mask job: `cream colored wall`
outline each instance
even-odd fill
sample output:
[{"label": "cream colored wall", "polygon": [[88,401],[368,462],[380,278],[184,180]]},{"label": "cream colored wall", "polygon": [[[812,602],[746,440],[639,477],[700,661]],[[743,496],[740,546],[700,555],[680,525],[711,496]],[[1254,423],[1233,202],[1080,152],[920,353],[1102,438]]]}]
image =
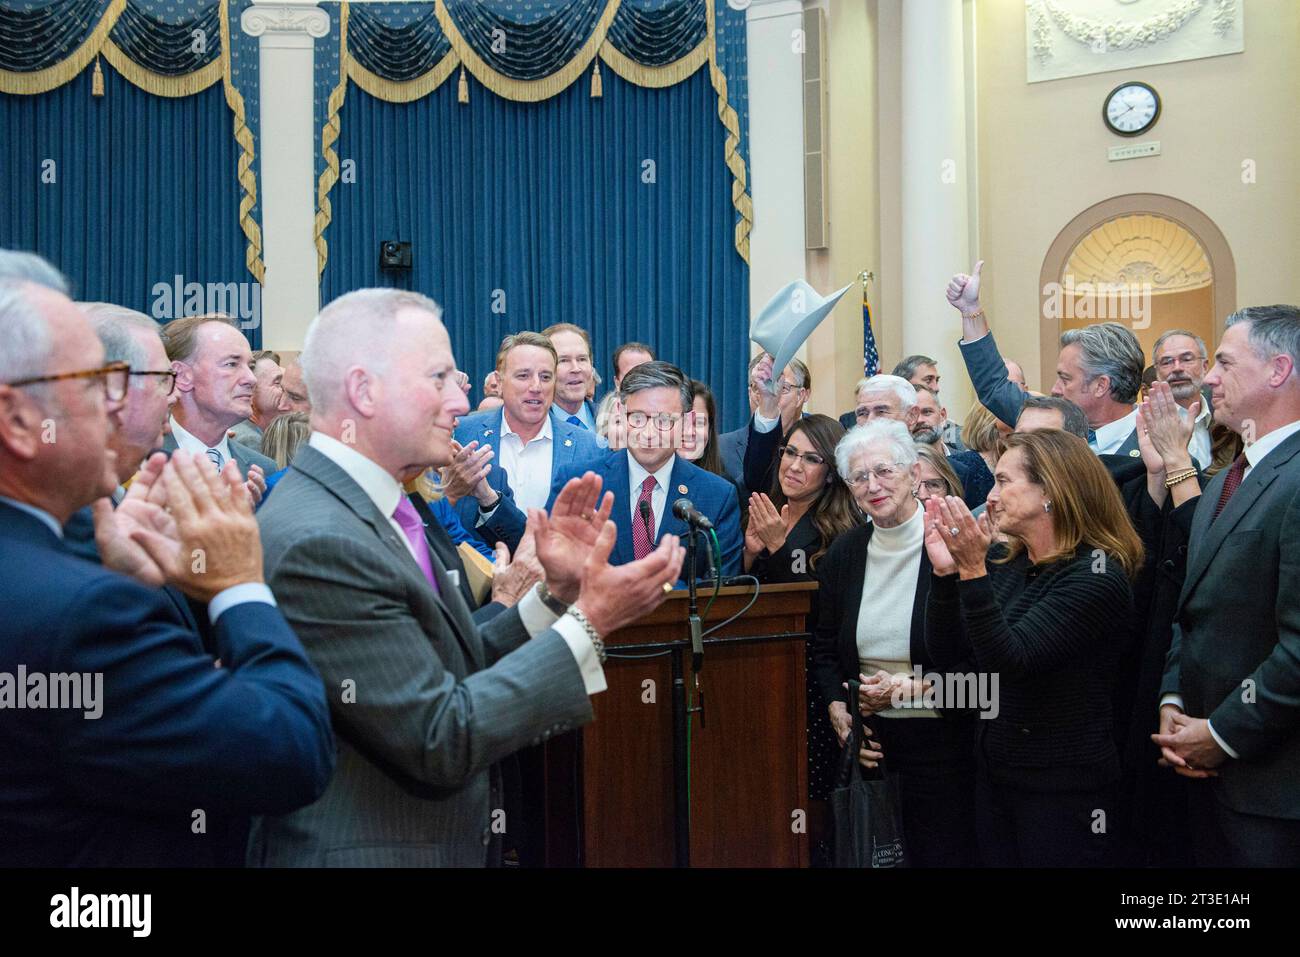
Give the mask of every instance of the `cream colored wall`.
[{"label": "cream colored wall", "polygon": [[[984,260],[984,303],[1003,352],[1021,361],[1032,386],[1047,386],[1040,365],[1038,277],[1048,246],[1069,220],[1090,205],[1115,195],[1142,192],[1167,194],[1197,207],[1218,225],[1229,243],[1237,268],[1237,305],[1299,301],[1296,266],[1300,259],[1300,127],[1293,104],[1300,88],[1300,4],[1289,0],[1252,0],[1245,8],[1245,53],[1030,84],[1026,84],[1024,4],[1002,0],[978,0],[976,17],[980,226],[980,255]],[[1106,149],[1127,141],[1106,131],[1100,116],[1104,96],[1126,78],[1152,83],[1163,99],[1162,115],[1154,128],[1136,141],[1159,140],[1161,156],[1108,163]],[[1255,183],[1243,183],[1243,162],[1255,164]]]},{"label": "cream colored wall", "polygon": [[[875,27],[875,0],[831,0],[823,5],[827,12],[829,186],[830,248],[808,252],[808,281],[822,292],[831,292],[854,280],[862,269],[874,269],[878,273],[878,188],[874,130],[876,126]],[[809,341],[807,359],[815,383],[808,410],[836,416],[852,407],[854,385],[862,376],[861,287],[851,288]]]}]

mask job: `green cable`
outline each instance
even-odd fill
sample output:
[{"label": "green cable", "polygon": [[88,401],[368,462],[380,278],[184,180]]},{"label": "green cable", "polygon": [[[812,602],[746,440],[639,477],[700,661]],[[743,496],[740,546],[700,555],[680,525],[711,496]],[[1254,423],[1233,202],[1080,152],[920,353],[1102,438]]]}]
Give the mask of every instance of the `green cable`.
[{"label": "green cable", "polygon": [[[694,704],[694,687],[687,686],[687,719],[688,723],[687,756],[688,825],[688,831],[691,823],[692,769],[692,753]],[[716,532],[710,528],[708,532],[708,539],[712,544],[717,574],[713,593],[701,617],[703,621],[707,616],[720,591],[722,580],[722,566],[720,545]]]},{"label": "green cable", "polygon": [[717,573],[713,593],[709,600],[701,617],[702,622],[706,620],[710,610],[720,591],[723,576],[722,575],[721,552],[716,531],[708,529],[706,539],[706,544],[711,542],[714,556],[714,568]]}]

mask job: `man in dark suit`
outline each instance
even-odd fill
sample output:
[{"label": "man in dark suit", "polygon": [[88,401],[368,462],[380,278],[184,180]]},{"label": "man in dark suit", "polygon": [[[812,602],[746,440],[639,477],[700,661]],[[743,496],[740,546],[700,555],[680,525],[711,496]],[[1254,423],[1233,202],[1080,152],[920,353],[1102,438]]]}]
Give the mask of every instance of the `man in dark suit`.
[{"label": "man in dark suit", "polygon": [[447,494],[454,499],[462,524],[491,544],[501,540],[513,551],[523,534],[523,517],[528,509],[544,507],[556,476],[576,462],[594,454],[598,447],[593,431],[568,423],[552,413],[555,392],[556,352],[548,337],[529,331],[506,337],[496,357],[505,402],[502,408],[463,416],[456,427],[453,454],[446,471]]},{"label": "man in dark suit", "polygon": [[[684,536],[689,532],[686,523],[672,514],[673,502],[685,497],[714,524],[722,554],[722,576],[740,574],[743,545],[735,489],[729,481],[704,470],[675,454],[680,442],[682,419],[692,408],[689,381],[679,368],[661,360],[637,365],[623,377],[620,397],[627,428],[627,449],[605,451],[557,476],[553,497],[568,480],[589,470],[600,476],[605,490],[613,495],[613,518],[619,534],[610,562],[617,564],[630,562],[648,553],[666,536]],[[705,575],[707,564],[701,559],[698,572]]]},{"label": "man in dark suit", "polygon": [[308,329],[301,359],[313,404],[311,437],[260,512],[269,582],[325,681],[338,740],[338,771],[320,801],[292,814],[255,822],[249,863],[272,866],[485,866],[497,855],[492,840],[519,823],[504,819],[495,765],[513,752],[592,720],[590,696],[605,689],[602,637],[659,605],[665,584],[678,578],[684,550],[671,538],[641,563],[616,568],[607,561],[616,536],[594,475],[575,481],[559,495],[550,518],[538,509],[529,515],[546,581],[485,625],[477,626],[400,485],[450,460],[452,423],[469,405],[455,378],[455,359],[437,304],[418,294],[389,288],[351,292],[328,305]]},{"label": "man in dark suit", "polygon": [[[103,367],[104,350],[81,312],[64,295],[26,283],[0,283],[0,323],[10,338],[0,358],[0,567],[0,692],[4,718],[0,723],[0,834],[0,866],[192,866],[222,859],[209,818],[290,810],[320,795],[333,767],[333,742],[321,683],[262,581],[260,545],[250,503],[233,468],[220,476],[181,454],[168,463],[158,454],[141,471],[126,502],[114,511],[105,496],[118,484],[108,437],[127,391],[127,369]],[[205,604],[217,635],[223,666],[219,669],[156,586],[168,579]],[[95,499],[104,567],[71,554],[62,538],[62,523]]]},{"label": "man in dark suit", "polygon": [[232,319],[199,316],[173,320],[165,325],[162,333],[169,360],[176,375],[176,394],[164,449],[169,452],[178,448],[208,457],[219,471],[229,459],[235,460],[257,502],[265,490],[265,476],[279,469],[274,460],[229,438],[227,431],[250,415],[257,379],[252,370],[252,355],[247,341]]},{"label": "man in dark suit", "polygon": [[1194,509],[1184,577],[1161,692],[1161,733],[1154,736],[1165,760],[1186,777],[1196,778],[1191,796],[1194,855],[1200,864],[1300,867],[1300,593],[1296,592],[1300,559],[1300,308],[1281,305],[1245,308],[1231,315],[1205,384],[1212,390],[1215,420],[1247,439],[1246,449],[1229,468],[1218,473],[1200,496],[1179,507]]}]

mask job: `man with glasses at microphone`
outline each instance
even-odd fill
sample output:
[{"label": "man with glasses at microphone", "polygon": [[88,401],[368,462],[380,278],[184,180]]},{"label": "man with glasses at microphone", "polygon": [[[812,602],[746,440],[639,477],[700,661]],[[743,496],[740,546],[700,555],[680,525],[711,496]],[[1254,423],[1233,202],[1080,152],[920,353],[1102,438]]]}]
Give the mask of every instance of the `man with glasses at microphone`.
[{"label": "man with glasses at microphone", "polygon": [[[688,519],[697,524],[702,517],[714,526],[721,551],[723,577],[740,573],[743,544],[735,487],[728,481],[676,456],[686,416],[691,414],[692,398],[688,379],[679,368],[665,361],[653,361],[633,367],[621,379],[618,402],[626,430],[625,448],[602,451],[598,456],[576,463],[557,475],[551,491],[551,501],[570,478],[591,470],[601,476],[604,490],[613,492],[615,501],[611,517],[619,529],[610,564],[628,563],[650,553],[664,534],[689,535]],[[702,553],[697,566],[701,578],[706,575],[709,563]],[[688,499],[689,508],[673,509],[680,499]]]}]

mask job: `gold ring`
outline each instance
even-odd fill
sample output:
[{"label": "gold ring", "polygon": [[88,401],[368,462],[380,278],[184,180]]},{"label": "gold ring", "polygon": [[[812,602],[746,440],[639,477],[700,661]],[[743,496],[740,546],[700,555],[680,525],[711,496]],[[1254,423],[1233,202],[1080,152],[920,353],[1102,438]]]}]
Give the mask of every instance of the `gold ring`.
[{"label": "gold ring", "polygon": [[665,582],[662,586],[664,593],[667,594],[671,593],[673,590],[673,583],[669,582]]}]

